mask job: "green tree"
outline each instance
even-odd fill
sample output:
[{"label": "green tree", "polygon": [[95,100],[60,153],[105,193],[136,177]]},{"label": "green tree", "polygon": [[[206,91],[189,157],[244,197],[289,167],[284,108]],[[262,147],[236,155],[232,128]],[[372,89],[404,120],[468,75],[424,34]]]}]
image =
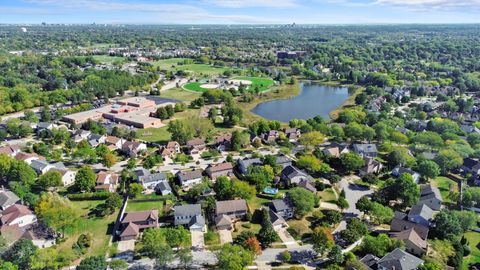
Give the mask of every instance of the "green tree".
[{"label": "green tree", "polygon": [[262,244],[264,247],[268,247],[274,242],[278,239],[278,236],[274,229],[270,218],[269,211],[270,210],[264,209],[262,211],[262,219],[261,228],[258,234],[258,239]]},{"label": "green tree", "polygon": [[336,264],[342,264],[344,261],[344,256],[342,252],[342,248],[338,245],[334,245],[330,251],[328,255],[328,257],[331,261],[332,262]]},{"label": "green tree", "polygon": [[195,134],[195,132],[192,127],[187,124],[183,121],[179,120],[175,120],[169,122],[167,131],[168,130],[171,134],[172,140],[174,140],[178,142],[183,145],[189,140],[193,138]]},{"label": "green tree", "polygon": [[250,140],[250,137],[248,133],[247,132],[243,132],[236,130],[232,132],[231,145],[231,149],[234,151],[239,151],[243,147],[248,145]]},{"label": "green tree", "polygon": [[95,186],[96,182],[96,175],[90,166],[82,166],[78,171],[75,177],[75,181],[74,185],[76,189],[82,192],[87,192],[89,191]]},{"label": "green tree", "polygon": [[292,202],[294,206],[295,211],[295,215],[299,217],[303,217],[304,216],[313,210],[313,208],[315,205],[315,195],[311,192],[303,188],[298,187],[290,190],[287,192],[289,198]]},{"label": "green tree", "polygon": [[345,153],[341,155],[340,160],[341,158],[341,162],[344,167],[348,172],[352,172],[357,170],[364,166],[364,161],[362,157],[355,153],[351,152],[347,153]]},{"label": "green tree", "polygon": [[109,269],[114,270],[124,270],[128,268],[128,263],[126,261],[118,259],[114,260],[111,260],[108,264]]},{"label": "green tree", "polygon": [[402,242],[393,238],[388,237],[388,235],[384,234],[379,234],[377,237],[368,235],[364,238],[360,248],[363,254],[372,254],[380,258],[384,256],[388,253],[397,248],[402,246]]},{"label": "green tree", "polygon": [[62,177],[61,173],[59,171],[55,170],[51,170],[41,175],[38,179],[37,184],[40,188],[44,190],[48,190],[49,188],[63,186]]},{"label": "green tree", "polygon": [[400,200],[403,207],[408,207],[412,206],[418,202],[420,195],[420,190],[418,184],[415,183],[412,176],[408,173],[404,173],[399,177],[395,179],[390,179],[386,181],[385,187],[379,192],[383,194],[382,198],[390,200]]},{"label": "green tree", "polygon": [[2,258],[6,261],[10,262],[15,265],[19,267],[19,269],[29,269],[30,263],[30,257],[33,256],[37,248],[32,242],[33,241],[23,238],[22,238],[16,242],[6,251],[2,254]]},{"label": "green tree", "polygon": [[254,256],[251,252],[242,247],[243,246],[229,244],[225,244],[217,255],[218,263],[218,268],[222,270],[243,270],[247,266],[253,262]]},{"label": "green tree", "polygon": [[78,266],[75,268],[78,270],[106,270],[107,268],[107,263],[104,256],[91,256],[93,257],[88,257],[82,260]]},{"label": "green tree", "polygon": [[188,249],[181,249],[177,254],[177,256],[180,262],[184,269],[188,269],[188,268],[193,260],[193,257],[190,250]]},{"label": "green tree", "polygon": [[221,176],[216,179],[216,180],[213,186],[214,191],[215,191],[217,198],[221,200],[225,200],[232,199],[235,192],[232,181],[227,177],[225,176]]},{"label": "green tree", "polygon": [[168,228],[162,229],[162,231],[165,237],[166,242],[173,248],[176,248],[185,247],[189,244],[190,240],[190,234],[188,230],[187,230],[182,226],[178,226],[174,228]]},{"label": "green tree", "polygon": [[61,197],[57,194],[49,193],[43,193],[38,203],[35,208],[35,212],[39,218],[43,223],[52,228],[61,232],[63,236],[66,229],[72,226],[76,221],[78,217],[77,213],[71,204],[69,200]]},{"label": "green tree", "polygon": [[348,224],[347,222],[347,226],[345,230],[341,231],[341,237],[349,244],[351,244],[355,242],[363,236],[367,234],[368,233],[368,229],[365,223],[363,223],[360,219],[356,218],[352,218]]},{"label": "green tree", "polygon": [[329,251],[334,245],[334,242],[332,234],[330,228],[318,227],[314,229],[312,234],[311,241],[313,245],[313,249],[318,253],[321,255],[323,255]]},{"label": "green tree", "polygon": [[131,198],[135,198],[139,196],[143,191],[143,189],[144,189],[142,185],[138,183],[133,183],[129,185],[129,197]]},{"label": "green tree", "polygon": [[463,164],[463,159],[458,153],[453,150],[449,149],[444,149],[446,150],[441,150],[435,160],[435,162],[437,162],[441,169],[443,174],[459,167]]},{"label": "green tree", "polygon": [[433,223],[436,225],[432,229],[432,234],[441,239],[447,239],[451,240],[463,233],[463,229],[457,217],[451,211],[447,210],[443,210],[435,216]]},{"label": "green tree", "polygon": [[422,160],[418,165],[418,169],[420,174],[428,181],[429,180],[437,177],[440,173],[440,168],[434,161],[428,160]]},{"label": "green tree", "polygon": [[256,189],[254,186],[250,185],[246,182],[238,180],[232,180],[233,185],[232,187],[234,191],[235,196],[246,200],[253,198],[256,194]]},{"label": "green tree", "polygon": [[10,262],[6,261],[0,263],[0,270],[17,270],[19,269],[18,266]]},{"label": "green tree", "polygon": [[291,255],[289,251],[288,250],[284,250],[286,251],[281,252],[279,256],[279,258],[282,263],[286,263],[290,262],[291,258]]}]

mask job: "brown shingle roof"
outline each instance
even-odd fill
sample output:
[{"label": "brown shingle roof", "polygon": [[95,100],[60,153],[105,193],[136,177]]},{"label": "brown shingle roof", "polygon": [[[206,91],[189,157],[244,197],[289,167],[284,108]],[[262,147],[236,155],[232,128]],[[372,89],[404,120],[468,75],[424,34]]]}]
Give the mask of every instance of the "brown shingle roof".
[{"label": "brown shingle roof", "polygon": [[228,162],[223,162],[225,163],[213,164],[209,165],[209,168],[206,169],[213,173],[227,170],[232,170],[233,168],[233,167],[232,163]]},{"label": "brown shingle roof", "polygon": [[150,219],[158,220],[158,210],[150,210],[148,211],[131,212],[125,213],[125,214],[122,220],[122,223],[137,222],[141,222]]},{"label": "brown shingle roof", "polygon": [[131,236],[135,236],[136,237],[139,233],[140,229],[138,225],[137,225],[132,222],[130,222],[125,228],[122,232],[120,236],[123,237]]},{"label": "brown shingle roof", "polygon": [[15,220],[17,218],[28,215],[33,215],[33,212],[26,207],[26,206],[18,204],[16,204],[9,207],[3,211],[2,216],[0,219],[3,226],[4,224],[8,225],[11,222]]},{"label": "brown shingle roof", "polygon": [[237,200],[217,201],[216,204],[216,215],[219,215],[227,213],[243,211],[247,211],[247,205],[245,200],[241,199],[242,200]]},{"label": "brown shingle roof", "polygon": [[404,241],[408,240],[413,243],[418,247],[424,249],[428,248],[427,247],[427,242],[426,240],[421,238],[414,228],[410,228],[410,229],[395,233],[393,235],[396,239]]}]

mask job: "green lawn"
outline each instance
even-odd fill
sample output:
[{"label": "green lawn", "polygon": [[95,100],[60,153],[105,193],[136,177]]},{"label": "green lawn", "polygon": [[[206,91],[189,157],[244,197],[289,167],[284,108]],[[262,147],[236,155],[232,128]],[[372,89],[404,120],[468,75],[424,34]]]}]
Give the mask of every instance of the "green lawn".
[{"label": "green lawn", "polygon": [[196,99],[200,96],[199,93],[191,92],[192,91],[187,91],[181,88],[174,88],[166,91],[162,91],[160,96],[164,98],[169,98],[188,102],[192,101]]},{"label": "green lawn", "polygon": [[202,93],[207,91],[209,89],[203,88],[200,86],[204,83],[195,82],[191,82],[193,83],[188,83],[183,86],[186,89],[191,91],[198,92]]},{"label": "green lawn", "polygon": [[204,237],[205,245],[210,246],[220,245],[220,236],[218,232],[209,230],[204,235]]},{"label": "green lawn", "polygon": [[60,253],[63,250],[67,250],[71,249],[73,243],[75,243],[80,235],[89,233],[93,236],[92,238],[93,242],[91,247],[84,256],[97,256],[106,254],[108,250],[108,246],[111,236],[109,228],[113,228],[113,224],[115,221],[118,212],[106,217],[94,217],[87,215],[100,204],[104,203],[103,199],[96,201],[72,201],[73,207],[79,211],[80,217],[73,227],[66,230],[65,235],[66,240],[55,247]]},{"label": "green lawn", "polygon": [[474,232],[468,232],[464,234],[464,235],[468,241],[471,252],[468,256],[464,258],[464,263],[462,269],[468,269],[468,265],[472,263],[480,263],[480,248],[479,250],[478,246],[480,243],[480,233]]},{"label": "green lawn", "polygon": [[157,200],[153,199],[149,200],[149,198],[143,198],[141,197],[137,199],[130,199],[128,202],[126,212],[133,211],[146,211],[155,209],[159,211],[159,212],[160,217],[163,213],[164,206],[164,202],[160,200]]},{"label": "green lawn", "polygon": [[167,142],[171,139],[171,135],[167,130],[167,126],[165,126],[160,128],[156,128],[142,129],[137,131],[137,135],[139,140],[143,140],[144,141],[161,143],[162,142]]},{"label": "green lawn", "polygon": [[184,58],[172,58],[170,59],[165,59],[156,61],[151,64],[156,67],[160,67],[160,69],[176,71],[181,70],[192,73],[196,75],[218,75],[223,74],[223,72],[231,68],[225,67],[216,67],[212,65],[192,63],[193,64],[183,64]]},{"label": "green lawn", "polygon": [[240,77],[235,77],[232,79],[239,80],[245,80],[253,82],[249,89],[252,90],[256,88],[258,85],[259,90],[262,92],[268,90],[274,83],[274,81],[272,79],[263,77],[254,77],[238,76]]},{"label": "green lawn", "polygon": [[435,186],[439,188],[442,198],[445,202],[451,202],[450,197],[447,195],[452,192],[457,193],[458,191],[458,187],[456,182],[446,177],[440,176],[430,181]]},{"label": "green lawn", "polygon": [[117,56],[101,55],[94,55],[93,58],[98,61],[102,63],[113,63],[113,62],[125,60],[125,59],[126,58]]},{"label": "green lawn", "polygon": [[325,202],[330,202],[338,200],[334,192],[331,188],[328,188],[319,193],[320,196],[322,201]]},{"label": "green lawn", "polygon": [[[232,233],[233,238],[234,238],[244,231],[251,231],[256,234],[260,231],[261,227],[261,225],[243,221],[239,221],[234,224],[235,229]],[[245,224],[250,224],[250,228],[246,228],[245,226],[241,226]]]}]

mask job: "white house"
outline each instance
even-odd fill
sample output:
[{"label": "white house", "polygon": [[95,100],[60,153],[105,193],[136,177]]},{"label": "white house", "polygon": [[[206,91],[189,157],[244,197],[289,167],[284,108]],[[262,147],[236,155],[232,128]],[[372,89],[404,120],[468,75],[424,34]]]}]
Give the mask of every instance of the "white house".
[{"label": "white house", "polygon": [[56,170],[61,173],[62,177],[62,182],[64,186],[68,186],[74,183],[76,174],[78,172],[66,169],[55,169],[57,168],[53,169]]},{"label": "white house", "polygon": [[38,220],[35,214],[25,206],[20,204],[14,204],[3,211],[0,220],[2,226],[7,225],[5,226],[10,226],[17,225],[20,227],[22,227],[33,224]]},{"label": "white house", "polygon": [[183,189],[188,188],[193,186],[193,185],[201,183],[202,179],[202,171],[200,170],[195,170],[191,171],[187,171],[179,172],[176,174],[179,181],[182,186]]}]

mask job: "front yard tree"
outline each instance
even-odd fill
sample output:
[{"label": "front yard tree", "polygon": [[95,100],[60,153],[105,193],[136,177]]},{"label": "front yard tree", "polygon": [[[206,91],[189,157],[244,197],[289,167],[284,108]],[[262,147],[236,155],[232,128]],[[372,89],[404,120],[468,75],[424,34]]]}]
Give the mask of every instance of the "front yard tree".
[{"label": "front yard tree", "polygon": [[81,261],[81,263],[77,266],[76,270],[106,270],[107,268],[107,263],[104,256],[91,256],[93,257],[88,257]]},{"label": "front yard tree", "polygon": [[117,160],[116,156],[112,153],[106,153],[104,156],[102,164],[108,168],[112,168],[111,167],[116,164]]},{"label": "front yard tree", "polygon": [[437,162],[441,169],[443,174],[459,167],[463,164],[463,159],[458,153],[453,150],[449,149],[444,149],[446,150],[441,150],[435,160],[435,162]]},{"label": "front yard tree", "polygon": [[418,168],[419,172],[427,181],[431,179],[436,178],[440,173],[440,167],[434,161],[428,160],[423,160],[419,163]]},{"label": "front yard tree", "polygon": [[34,255],[37,248],[32,242],[31,240],[26,239],[22,238],[16,242],[6,251],[2,255],[2,259],[6,261],[10,262],[19,267],[19,269],[29,269],[30,263],[30,257]]},{"label": "front yard tree", "polygon": [[234,151],[239,151],[243,147],[249,144],[250,137],[248,133],[236,130],[232,132],[231,145],[231,149]]},{"label": "front yard tree", "polygon": [[317,131],[314,131],[303,134],[298,141],[303,145],[307,147],[311,147],[312,148],[323,143],[325,139],[325,136],[321,133]]},{"label": "front yard tree", "polygon": [[313,230],[311,241],[313,245],[313,249],[318,253],[321,255],[323,255],[328,251],[331,249],[334,244],[334,240],[331,232],[330,229],[323,227],[318,227]]},{"label": "front yard tree", "polygon": [[95,185],[96,181],[96,176],[91,167],[89,166],[84,166],[80,168],[75,177],[75,181],[74,185],[77,190],[83,192],[87,192],[91,190]]},{"label": "front yard tree", "polygon": [[222,270],[243,270],[247,266],[252,263],[254,257],[253,253],[245,249],[241,246],[232,244],[225,244],[217,255],[218,263],[218,268]]},{"label": "front yard tree", "polygon": [[48,226],[62,233],[62,236],[64,236],[65,229],[73,225],[75,222],[78,216],[75,210],[71,204],[69,200],[61,197],[57,194],[49,193],[44,193],[41,197],[36,207],[35,208],[35,212],[39,218]]},{"label": "front yard tree", "polygon": [[340,160],[341,158],[341,162],[344,167],[348,172],[352,172],[357,170],[364,166],[364,161],[362,157],[355,153],[351,152],[347,153],[345,153],[341,155]]},{"label": "front yard tree", "polygon": [[328,254],[328,257],[333,263],[338,264],[342,264],[344,261],[344,256],[342,252],[342,248],[338,245],[335,245],[330,251]]},{"label": "front yard tree", "polygon": [[279,238],[273,227],[268,210],[263,208],[262,213],[262,221],[261,225],[262,225],[258,235],[259,240],[262,244],[264,247],[268,247]]},{"label": "front yard tree", "polygon": [[281,252],[279,256],[280,261],[283,263],[288,263],[291,259],[291,255],[289,251],[288,250],[284,250],[286,251]]},{"label": "front yard tree", "polygon": [[298,187],[292,189],[288,191],[288,195],[290,199],[295,207],[295,213],[297,217],[302,217],[306,215],[307,213],[311,212],[315,205],[315,195],[311,192],[303,188]]},{"label": "front yard tree", "polygon": [[63,185],[62,180],[62,176],[60,172],[55,170],[50,170],[42,175],[38,178],[37,185],[43,190],[48,190],[49,188],[58,187]]},{"label": "front yard tree", "polygon": [[131,198],[135,198],[139,196],[143,191],[143,186],[141,184],[137,183],[133,183],[129,185],[129,197]]}]

